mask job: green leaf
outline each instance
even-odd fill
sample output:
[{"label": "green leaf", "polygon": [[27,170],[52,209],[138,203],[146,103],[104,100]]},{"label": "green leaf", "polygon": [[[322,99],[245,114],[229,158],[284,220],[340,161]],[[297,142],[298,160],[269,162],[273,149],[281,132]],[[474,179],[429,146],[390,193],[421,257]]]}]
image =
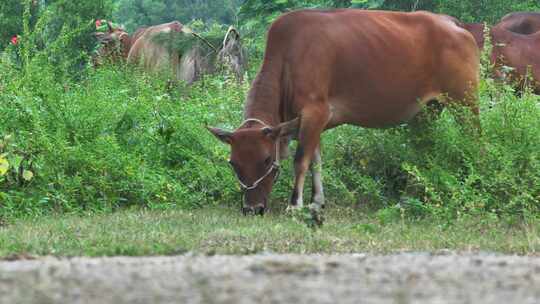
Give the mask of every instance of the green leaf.
[{"label": "green leaf", "polygon": [[6,174],[9,169],[9,163],[6,159],[1,156],[0,157],[0,176],[2,176]]}]

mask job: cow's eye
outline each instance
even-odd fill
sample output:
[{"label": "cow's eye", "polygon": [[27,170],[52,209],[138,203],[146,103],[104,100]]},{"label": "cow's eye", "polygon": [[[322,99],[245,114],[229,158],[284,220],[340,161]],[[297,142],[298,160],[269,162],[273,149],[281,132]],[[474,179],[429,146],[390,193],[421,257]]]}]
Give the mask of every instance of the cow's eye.
[{"label": "cow's eye", "polygon": [[265,161],[265,165],[269,166],[272,162],[272,158],[271,157],[267,157]]}]

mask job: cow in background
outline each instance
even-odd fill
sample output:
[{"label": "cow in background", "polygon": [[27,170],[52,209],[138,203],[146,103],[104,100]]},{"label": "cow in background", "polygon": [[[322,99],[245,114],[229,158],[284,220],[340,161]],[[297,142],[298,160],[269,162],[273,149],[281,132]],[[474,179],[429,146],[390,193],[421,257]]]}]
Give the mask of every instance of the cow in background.
[{"label": "cow in background", "polygon": [[[517,12],[509,14],[502,18],[501,21],[489,30],[489,34],[492,44],[491,63],[495,66],[494,75],[497,79],[516,83],[519,88],[523,88],[525,84],[530,84],[536,94],[540,94],[540,51],[540,13]],[[463,28],[467,29],[474,37],[480,50],[484,48],[485,23],[463,23],[454,18],[456,23]],[[527,78],[528,76],[532,78],[532,84]]]},{"label": "cow in background", "polygon": [[119,27],[113,26],[111,22],[107,22],[107,30],[104,32],[98,32],[94,33],[97,40],[100,45],[93,57],[93,64],[95,67],[103,64],[105,60],[115,63],[121,61],[126,58],[133,42],[132,38],[123,28]]},{"label": "cow in background", "polygon": [[[197,35],[198,39],[202,39],[207,46],[210,46],[210,51],[203,49],[200,44],[193,47],[182,56],[179,78],[189,84],[199,79],[203,74],[212,74],[224,70],[231,72],[239,82],[243,81],[244,74],[247,69],[247,50],[242,46],[239,32],[235,28],[231,26],[225,35],[220,49],[218,49],[203,37]],[[191,30],[185,29],[187,33]]]},{"label": "cow in background", "polygon": [[540,13],[534,12],[518,12],[505,15],[497,25],[509,31],[520,34],[528,35],[536,33],[540,30]]},{"label": "cow in background", "polygon": [[182,31],[183,26],[179,21],[174,21],[169,23],[149,27],[139,31],[139,37],[132,45],[127,56],[127,62],[141,65],[146,71],[155,72],[168,70],[175,77],[180,74],[180,55],[177,51],[170,49],[165,45],[154,41],[155,37],[160,34],[177,33]]},{"label": "cow in background", "polygon": [[[154,26],[140,28],[131,36],[121,28],[116,28],[109,24],[109,30],[105,33],[96,33],[96,37],[102,45],[94,61],[99,66],[105,58],[109,58],[113,63],[125,59],[128,63],[140,65],[148,72],[167,72],[175,79],[191,84],[197,80],[204,74],[216,72],[220,66],[228,67],[240,82],[243,78],[247,63],[247,57],[245,49],[241,46],[240,35],[234,27],[230,27],[226,34],[221,47],[215,47],[203,37],[197,34],[177,21]],[[178,38],[174,35],[183,35],[192,39],[197,39],[211,46],[211,54],[206,53],[196,44],[190,49],[183,52],[171,46],[171,41]],[[159,40],[165,36],[169,43]]]},{"label": "cow in background", "polygon": [[499,24],[491,29],[491,37],[493,44],[493,48],[491,56],[491,61],[495,66],[495,74],[497,78],[516,83],[521,89],[526,84],[530,85],[536,94],[540,94],[540,31],[528,35],[520,34],[510,31],[503,25]]}]

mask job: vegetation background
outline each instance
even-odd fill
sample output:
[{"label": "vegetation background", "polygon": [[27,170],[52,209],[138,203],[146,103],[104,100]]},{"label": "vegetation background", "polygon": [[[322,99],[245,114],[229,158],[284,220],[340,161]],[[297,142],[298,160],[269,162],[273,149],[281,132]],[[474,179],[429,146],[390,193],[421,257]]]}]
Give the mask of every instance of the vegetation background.
[{"label": "vegetation background", "polygon": [[[521,10],[540,10],[538,1],[497,0],[399,1],[395,0],[311,1],[289,0],[199,0],[195,1],[149,0],[105,0],[83,1],[59,0],[3,0],[0,4],[0,202],[0,219],[59,213],[107,212],[131,206],[153,209],[189,209],[203,206],[239,204],[238,186],[226,163],[228,151],[205,130],[206,125],[234,128],[240,122],[244,97],[261,61],[267,27],[280,13],[302,7],[319,8],[353,7],[410,11],[423,9],[453,15],[463,20],[493,23],[509,12]],[[513,222],[538,218],[540,206],[540,109],[538,97],[528,92],[519,97],[511,86],[496,84],[485,71],[480,92],[484,135],[480,138],[469,137],[453,119],[452,112],[460,109],[448,109],[430,128],[419,135],[406,126],[383,130],[371,130],[352,127],[341,127],[324,134],[324,175],[329,204],[366,207],[384,221],[411,218],[434,218],[443,225],[450,225],[459,218],[484,219],[503,219]],[[201,32],[215,24],[233,24],[240,28],[250,53],[251,66],[246,83],[237,84],[230,75],[209,76],[190,88],[169,89],[165,80],[144,74],[132,67],[121,65],[92,69],[87,62],[97,44],[93,36],[95,19],[111,19],[132,31],[139,26],[178,20],[186,24],[194,24]],[[274,204],[285,204],[292,186],[291,164],[289,160],[273,192]],[[19,36],[17,45],[9,43],[14,34]]]}]

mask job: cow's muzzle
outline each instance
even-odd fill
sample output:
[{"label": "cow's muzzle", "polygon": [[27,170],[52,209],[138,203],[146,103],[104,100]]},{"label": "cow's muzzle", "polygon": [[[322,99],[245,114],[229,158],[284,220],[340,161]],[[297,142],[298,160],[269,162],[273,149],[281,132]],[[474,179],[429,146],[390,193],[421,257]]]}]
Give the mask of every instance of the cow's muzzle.
[{"label": "cow's muzzle", "polygon": [[242,212],[244,216],[251,215],[258,215],[263,216],[266,210],[266,209],[263,205],[259,205],[257,206],[246,206],[242,207]]}]

